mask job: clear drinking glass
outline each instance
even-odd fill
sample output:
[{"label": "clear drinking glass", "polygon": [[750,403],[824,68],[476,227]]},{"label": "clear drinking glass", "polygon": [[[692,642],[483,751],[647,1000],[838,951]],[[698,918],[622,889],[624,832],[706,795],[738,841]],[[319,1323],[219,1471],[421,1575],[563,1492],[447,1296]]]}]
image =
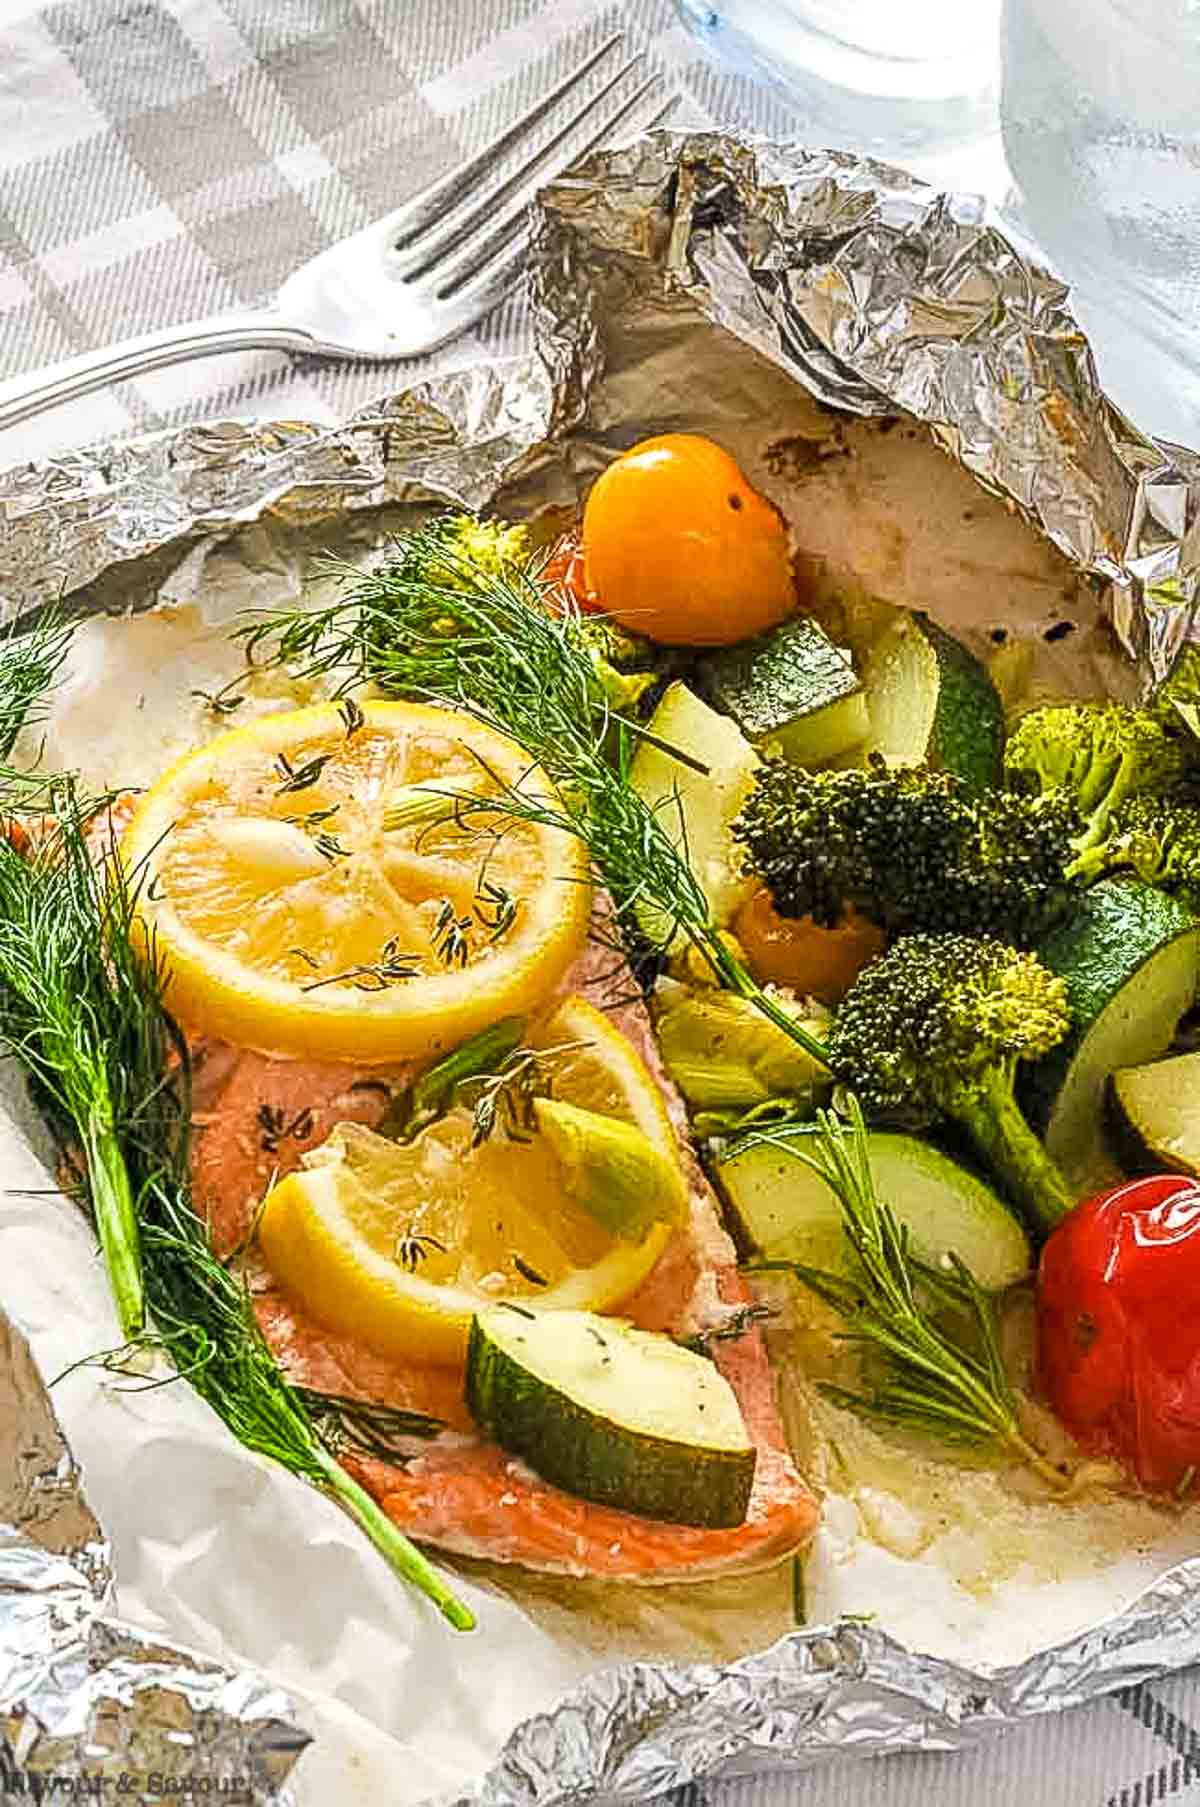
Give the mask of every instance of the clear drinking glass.
[{"label": "clear drinking glass", "polygon": [[1057,271],[1072,284],[1076,311],[1098,345],[1104,382],[1134,417],[1162,436],[1200,447],[1200,0],[1005,0],[1002,34],[1002,133],[1015,190],[1003,206],[1007,221],[1039,243]]},{"label": "clear drinking glass", "polygon": [[710,0],[677,0],[686,22],[717,60],[778,86],[801,116],[804,134],[814,144],[863,152],[917,166],[926,154],[978,139],[996,128],[999,0]]}]

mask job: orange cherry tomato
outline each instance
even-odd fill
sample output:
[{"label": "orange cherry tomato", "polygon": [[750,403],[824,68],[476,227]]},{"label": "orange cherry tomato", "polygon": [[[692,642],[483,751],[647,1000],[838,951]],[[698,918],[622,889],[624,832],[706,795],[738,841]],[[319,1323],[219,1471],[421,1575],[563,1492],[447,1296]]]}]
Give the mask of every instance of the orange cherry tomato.
[{"label": "orange cherry tomato", "polygon": [[716,645],[732,643],[774,626],[794,610],[796,598],[786,525],[774,507],[750,486],[733,458],[713,442],[698,435],[668,434],[646,440],[619,458],[597,479],[586,501],[582,534],[587,586],[603,610],[626,628],[665,645]]},{"label": "orange cherry tomato", "polygon": [[840,1001],[864,967],[884,950],[886,938],[882,930],[850,907],[843,922],[830,929],[816,924],[811,916],[788,918],[777,912],[766,889],[760,887],[741,908],[731,926],[752,973],[760,983],[776,983],[832,1006]]}]

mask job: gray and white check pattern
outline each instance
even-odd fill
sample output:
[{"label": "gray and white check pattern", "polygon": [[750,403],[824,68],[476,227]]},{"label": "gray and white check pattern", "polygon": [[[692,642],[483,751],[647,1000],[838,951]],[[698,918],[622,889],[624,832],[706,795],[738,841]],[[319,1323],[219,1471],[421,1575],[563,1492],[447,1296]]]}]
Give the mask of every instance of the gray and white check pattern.
[{"label": "gray and white check pattern", "polygon": [[[49,5],[0,0],[0,375],[15,374],[115,339],[268,297],[299,262],[388,211],[466,152],[485,143],[611,30],[619,10],[603,0],[61,0]],[[918,1755],[685,1789],[671,1807],[1008,1807],[1200,1807],[1200,1675],[1184,1675],[1051,1720],[1031,1723],[966,1755]],[[0,436],[0,468],[71,444],[218,414],[333,419],[431,368],[308,364],[266,353],[205,361],[129,382],[117,392],[87,398]],[[632,0],[619,16],[685,90],[679,122],[720,121],[785,136],[800,124],[784,104],[697,59],[666,0]],[[436,359],[440,369],[515,349],[523,342],[523,310],[516,300]]]}]

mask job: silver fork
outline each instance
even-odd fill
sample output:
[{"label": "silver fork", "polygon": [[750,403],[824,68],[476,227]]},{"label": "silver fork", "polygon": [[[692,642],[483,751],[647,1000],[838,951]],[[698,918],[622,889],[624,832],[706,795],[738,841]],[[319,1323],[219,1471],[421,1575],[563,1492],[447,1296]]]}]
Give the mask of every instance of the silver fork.
[{"label": "silver fork", "polygon": [[[52,407],[121,380],[210,354],[265,349],[364,361],[403,359],[433,349],[468,328],[490,311],[516,283],[528,250],[527,210],[539,187],[576,156],[595,147],[626,121],[635,120],[644,129],[660,120],[675,102],[664,98],[660,78],[652,73],[622,100],[612,99],[640,60],[640,54],[613,61],[623,39],[616,33],[484,149],[382,219],[315,256],[289,276],[272,304],[252,311],[222,314],[134,338],[0,383],[0,432]],[[496,184],[485,180],[494,161],[522,143],[544,119],[565,102],[569,110],[553,136]],[[588,76],[605,62],[614,64],[601,88],[581,105],[579,91]],[[579,130],[595,124],[581,141]]]}]

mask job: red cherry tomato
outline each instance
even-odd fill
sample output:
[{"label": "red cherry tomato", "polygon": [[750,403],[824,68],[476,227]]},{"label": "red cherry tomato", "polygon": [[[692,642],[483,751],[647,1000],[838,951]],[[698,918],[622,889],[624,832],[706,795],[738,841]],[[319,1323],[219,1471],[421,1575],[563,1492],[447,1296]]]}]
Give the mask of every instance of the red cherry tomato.
[{"label": "red cherry tomato", "polygon": [[543,575],[550,584],[568,592],[581,612],[599,612],[601,608],[599,598],[588,588],[582,544],[579,536],[567,536],[559,542],[546,565]]},{"label": "red cherry tomato", "polygon": [[1047,1241],[1040,1261],[1038,1299],[1038,1367],[1041,1386],[1057,1415],[1088,1452],[1116,1457],[1143,1488],[1153,1492],[1188,1492],[1200,1474],[1200,1183],[1176,1173],[1132,1181],[1081,1202]]}]

